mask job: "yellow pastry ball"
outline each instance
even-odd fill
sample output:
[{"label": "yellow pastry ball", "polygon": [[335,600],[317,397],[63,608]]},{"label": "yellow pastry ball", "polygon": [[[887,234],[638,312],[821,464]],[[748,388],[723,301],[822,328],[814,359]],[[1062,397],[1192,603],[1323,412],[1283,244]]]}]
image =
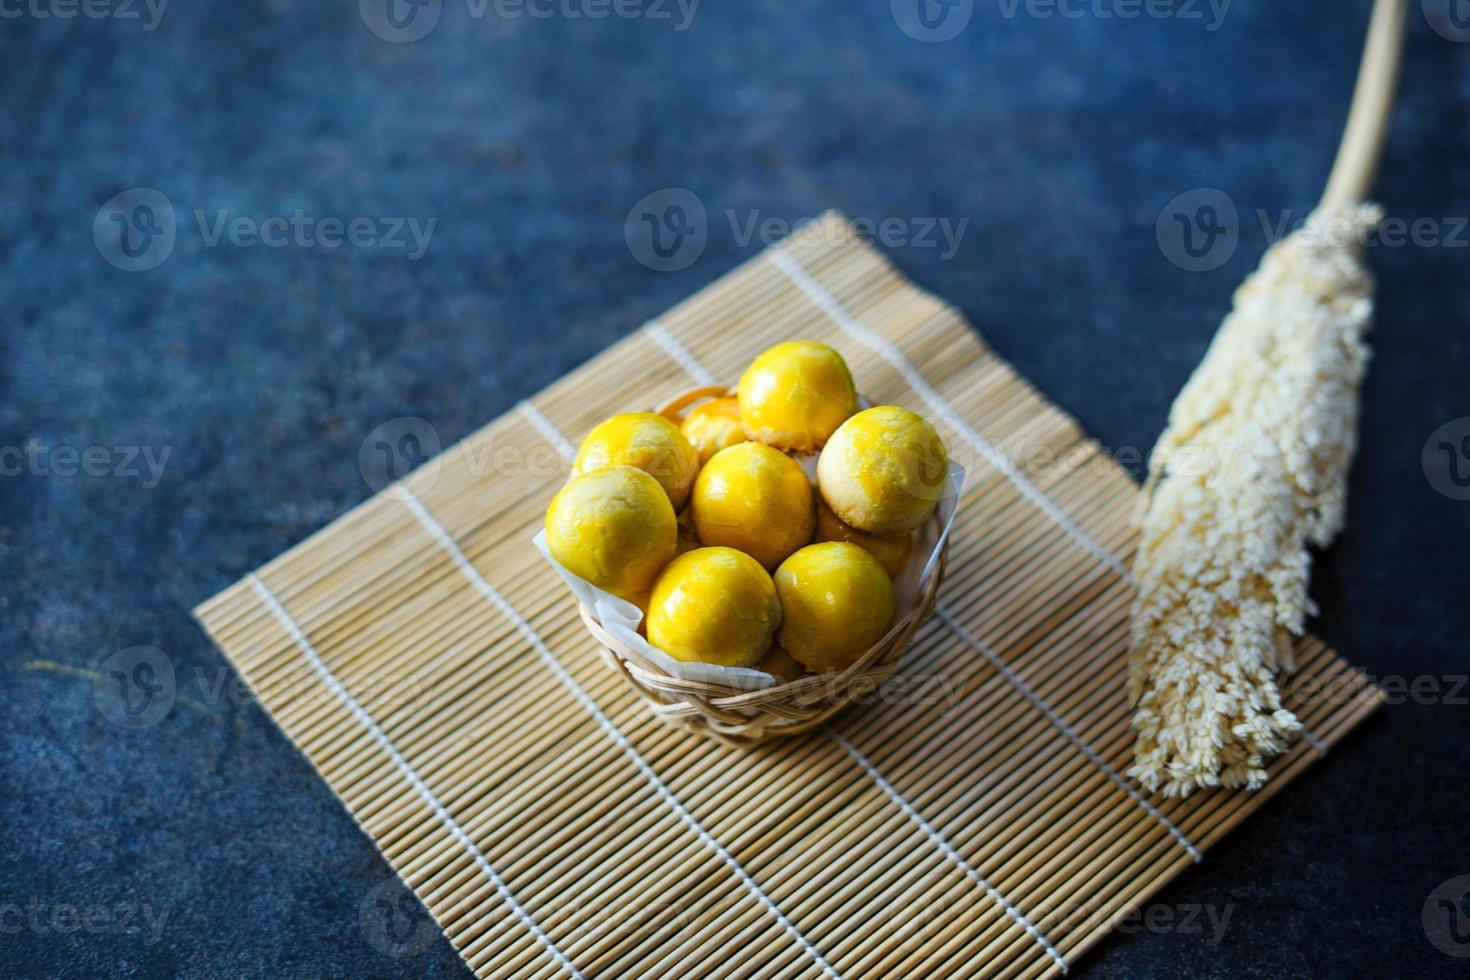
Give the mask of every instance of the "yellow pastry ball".
[{"label": "yellow pastry ball", "polygon": [[680,425],[680,430],[692,444],[698,453],[701,465],[707,462],[716,452],[747,440],[743,429],[737,399],[733,397],[721,397],[701,403],[691,410]]},{"label": "yellow pastry ball", "polygon": [[788,683],[797,679],[804,671],[802,665],[798,663],[780,646],[776,645],[756,664],[756,668],[772,675],[779,682]]},{"label": "yellow pastry ball", "polygon": [[553,558],[566,569],[610,593],[632,601],[652,584],[660,569],[674,557],[677,531],[674,511],[662,487],[652,476],[632,466],[612,466],[575,477],[554,496],[546,515],[547,546]]},{"label": "yellow pastry ball", "polygon": [[769,570],[811,539],[815,524],[814,495],[809,478],[798,463],[775,448],[756,442],[743,442],[717,453],[700,472],[694,487],[691,509],[696,533],[701,544],[732,547],[749,554]]},{"label": "yellow pastry ball", "polygon": [[862,411],[848,419],[833,435],[820,455],[817,471],[821,496],[839,519],[854,528],[874,534],[895,534],[915,530],[929,517],[947,487],[948,457],[943,441],[933,426],[919,415],[897,406],[879,406]]},{"label": "yellow pastry ball", "polygon": [[584,439],[573,464],[573,474],[585,474],[608,466],[621,465],[633,466],[650,474],[663,486],[675,511],[684,505],[699,467],[698,454],[673,422],[655,413],[629,413],[615,416],[596,426]]},{"label": "yellow pastry ball", "polygon": [[845,669],[882,638],[894,622],[896,603],[892,582],[876,559],[864,549],[848,542],[828,542],[809,545],[786,559],[773,576],[782,608],[782,622],[777,636],[781,646],[799,663],[817,674]]},{"label": "yellow pastry ball", "polygon": [[692,523],[691,509],[687,508],[677,516],[677,527],[675,557],[696,549],[700,545]]},{"label": "yellow pastry ball", "polygon": [[835,430],[857,409],[857,397],[850,371],[839,353],[826,345],[806,340],[778,344],[757,355],[738,384],[738,402],[744,430],[751,438],[787,451],[810,453],[820,450]]},{"label": "yellow pastry ball", "polygon": [[752,666],[768,652],[782,613],[770,575],[752,557],[728,547],[703,547],[680,556],[667,566],[655,582],[648,610],[647,627],[649,643],[678,660],[736,667]]},{"label": "yellow pastry ball", "polygon": [[876,558],[891,579],[897,579],[905,569],[913,551],[913,536],[908,532],[891,535],[876,535],[858,530],[846,524],[834,515],[824,501],[819,501],[815,542],[846,541],[862,547]]}]

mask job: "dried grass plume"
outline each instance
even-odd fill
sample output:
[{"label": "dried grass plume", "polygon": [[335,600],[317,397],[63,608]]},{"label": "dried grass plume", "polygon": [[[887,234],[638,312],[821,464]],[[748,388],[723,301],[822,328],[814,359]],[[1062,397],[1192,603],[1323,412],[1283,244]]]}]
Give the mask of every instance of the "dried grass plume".
[{"label": "dried grass plume", "polygon": [[1346,474],[1355,448],[1358,395],[1369,357],[1364,338],[1372,313],[1372,281],[1363,263],[1361,243],[1382,217],[1376,205],[1353,205],[1314,213],[1301,228],[1268,250],[1259,267],[1236,292],[1233,306],[1203,360],[1181,392],[1150,463],[1149,492],[1135,568],[1138,590],[1133,612],[1130,671],[1136,741],[1132,775],[1148,788],[1175,797],[1209,786],[1259,788],[1267,778],[1266,766],[1302,727],[1281,702],[1276,675],[1292,668],[1292,640],[1314,609],[1307,593],[1312,547],[1328,545],[1344,522]]}]

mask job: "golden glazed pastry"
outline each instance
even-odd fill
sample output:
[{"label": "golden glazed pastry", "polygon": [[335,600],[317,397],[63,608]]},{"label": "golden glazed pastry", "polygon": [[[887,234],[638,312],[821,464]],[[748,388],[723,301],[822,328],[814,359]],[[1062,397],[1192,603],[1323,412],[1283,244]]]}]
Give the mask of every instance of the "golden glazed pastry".
[{"label": "golden glazed pastry", "polygon": [[768,571],[811,539],[815,523],[814,495],[809,478],[798,463],[778,450],[758,442],[743,442],[717,453],[700,472],[693,491],[691,510],[696,533],[701,544],[736,548],[756,558]]},{"label": "golden glazed pastry", "polygon": [[891,580],[876,559],[864,549],[848,542],[827,542],[806,546],[787,559],[776,571],[774,579],[783,612],[777,641],[796,661],[815,673],[838,671],[850,666],[888,632],[895,619],[896,601]]},{"label": "golden glazed pastry", "polygon": [[700,547],[692,522],[691,508],[686,508],[676,519],[677,527],[675,557],[686,553]]},{"label": "golden glazed pastry", "polygon": [[820,455],[817,471],[821,496],[839,519],[857,530],[883,535],[915,530],[929,517],[947,487],[948,457],[943,441],[933,426],[919,415],[897,406],[879,406],[862,411],[848,419],[833,435]]},{"label": "golden glazed pastry", "polygon": [[617,596],[632,601],[649,588],[662,567],[674,556],[677,532],[674,511],[663,488],[652,476],[632,466],[612,466],[575,477],[554,496],[546,515],[547,546],[553,558],[570,572]]},{"label": "golden glazed pastry", "polygon": [[757,664],[756,668],[771,674],[778,682],[787,683],[795,680],[804,673],[804,668],[797,662],[780,645],[774,645]]},{"label": "golden glazed pastry", "polygon": [[738,404],[744,429],[752,439],[787,451],[809,453],[820,450],[834,431],[857,409],[857,397],[851,374],[842,357],[833,349],[817,342],[795,341],[775,345],[757,356],[743,375],[738,386]]},{"label": "golden glazed pastry", "polygon": [[683,507],[699,467],[699,458],[693,447],[673,422],[657,414],[644,412],[613,416],[592,429],[583,441],[573,464],[573,474],[585,474],[608,466],[621,465],[633,466],[650,474],[662,485],[675,511]]},{"label": "golden glazed pastry", "polygon": [[858,530],[843,522],[833,514],[824,501],[819,500],[815,542],[844,541],[854,543],[865,549],[877,559],[891,579],[897,579],[905,569],[913,551],[913,536],[911,531],[892,535],[877,535]]},{"label": "golden glazed pastry", "polygon": [[770,575],[750,556],[728,547],[703,547],[678,557],[660,574],[654,586],[647,615],[648,642],[677,660],[735,667],[753,666],[769,651],[782,614]]},{"label": "golden glazed pastry", "polygon": [[708,462],[714,454],[732,445],[746,441],[747,437],[742,426],[738,402],[735,397],[720,397],[701,403],[691,410],[680,425],[680,430],[697,450],[701,465]]}]

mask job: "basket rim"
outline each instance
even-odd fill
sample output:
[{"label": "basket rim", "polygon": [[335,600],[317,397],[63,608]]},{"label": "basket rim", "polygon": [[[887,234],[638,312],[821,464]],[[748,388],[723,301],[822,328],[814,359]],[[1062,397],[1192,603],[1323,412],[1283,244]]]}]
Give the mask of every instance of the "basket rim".
[{"label": "basket rim", "polygon": [[[691,730],[735,748],[748,749],[775,738],[799,734],[817,728],[860,697],[881,687],[894,673],[920,627],[932,614],[947,567],[951,537],[937,507],[926,520],[938,532],[938,549],[925,557],[934,563],[913,604],[880,639],[843,670],[802,676],[756,689],[740,688],[718,682],[677,677],[608,633],[592,608],[577,598],[578,611],[585,627],[599,645],[601,660],[618,673],[661,722]],[[653,411],[676,422],[687,408],[705,400],[730,396],[736,389],[726,385],[711,384],[690,388],[660,403]]]},{"label": "basket rim", "polygon": [[[851,665],[843,670],[803,676],[757,689],[741,688],[715,682],[676,677],[619,641],[605,630],[591,607],[578,599],[579,612],[586,626],[602,646],[611,652],[630,675],[643,674],[666,690],[696,696],[718,707],[734,709],[760,707],[774,700],[793,701],[812,693],[838,688],[849,688],[867,674],[878,684],[887,679],[907,644],[908,638],[930,614],[947,566],[950,538],[945,536],[940,546],[934,569],[911,609],[896,620],[889,630]],[[885,659],[883,655],[896,645],[900,647],[894,656]],[[937,525],[940,519],[937,510],[928,520]]]},{"label": "basket rim", "polygon": [[715,384],[703,386],[688,390],[664,401],[655,408],[654,412],[667,418],[671,418],[696,403],[704,400],[731,396],[733,389],[727,386]]}]

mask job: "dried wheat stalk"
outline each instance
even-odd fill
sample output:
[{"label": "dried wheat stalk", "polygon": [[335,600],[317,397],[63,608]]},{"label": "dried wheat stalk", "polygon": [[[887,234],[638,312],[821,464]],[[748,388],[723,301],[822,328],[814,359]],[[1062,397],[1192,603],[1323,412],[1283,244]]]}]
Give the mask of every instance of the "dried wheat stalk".
[{"label": "dried wheat stalk", "polygon": [[1376,0],[1347,125],[1322,202],[1303,227],[1268,250],[1259,267],[1244,283],[1206,356],[1177,399],[1150,465],[1150,480],[1135,569],[1138,591],[1133,610],[1129,692],[1134,703],[1135,759],[1129,773],[1151,790],[1178,797],[1208,786],[1259,788],[1267,778],[1266,766],[1302,727],[1281,701],[1276,675],[1291,668],[1291,641],[1314,611],[1308,592],[1312,547],[1325,547],[1344,520],[1347,472],[1355,447],[1359,391],[1369,356],[1363,338],[1372,317],[1372,281],[1363,263],[1362,246],[1382,215],[1376,206],[1363,204],[1381,156],[1401,55],[1406,0]]},{"label": "dried wheat stalk", "polygon": [[1358,206],[1312,217],[1302,228],[1267,251],[1259,269],[1237,290],[1234,305],[1200,366],[1180,393],[1151,462],[1151,494],[1134,571],[1139,589],[1134,609],[1130,682],[1138,736],[1131,773],[1149,788],[1180,796],[1205,785],[1258,788],[1266,777],[1265,766],[1301,727],[1281,704],[1275,674],[1290,667],[1291,641],[1314,610],[1307,590],[1312,561],[1308,546],[1326,546],[1343,524],[1348,467],[1355,447],[1358,389],[1367,368],[1372,283],[1355,243],[1380,219],[1377,207]]}]

